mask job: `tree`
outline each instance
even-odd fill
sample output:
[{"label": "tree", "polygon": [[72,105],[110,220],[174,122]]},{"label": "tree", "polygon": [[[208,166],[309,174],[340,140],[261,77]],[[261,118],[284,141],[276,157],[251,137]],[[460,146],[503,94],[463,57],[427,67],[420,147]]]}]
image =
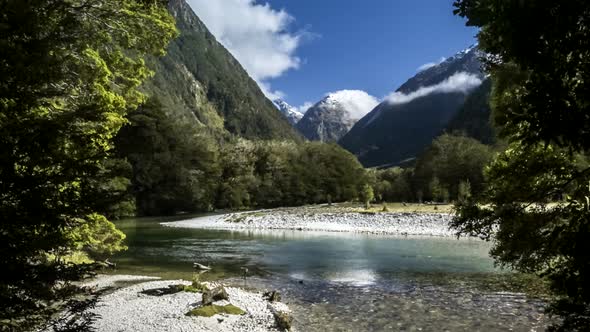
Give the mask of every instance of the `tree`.
[{"label": "tree", "polygon": [[361,199],[365,205],[365,209],[370,209],[371,203],[374,199],[374,194],[373,189],[369,184],[365,184],[362,189],[360,193],[361,197]]},{"label": "tree", "polygon": [[[501,264],[524,272],[537,273],[549,279],[556,297],[550,311],[563,316],[563,321],[552,329],[565,331],[586,330],[590,324],[590,243],[590,193],[588,185],[590,176],[586,155],[590,147],[590,11],[590,2],[584,0],[556,1],[541,0],[529,1],[457,0],[455,13],[468,18],[468,25],[480,27],[480,47],[489,54],[486,64],[493,81],[491,100],[492,116],[501,136],[510,143],[509,148],[497,158],[485,172],[489,187],[483,193],[457,205],[458,214],[453,223],[460,234],[476,235],[494,242],[492,256]],[[564,194],[567,200],[556,202]]]},{"label": "tree", "polygon": [[471,189],[471,185],[469,180],[465,180],[467,181],[460,181],[458,187],[458,194],[457,198],[459,202],[464,202],[468,200],[472,197]]},{"label": "tree", "polygon": [[219,150],[218,144],[202,129],[193,124],[174,118],[167,114],[157,98],[151,97],[148,101],[127,116],[129,124],[123,127],[115,139],[116,153],[118,157],[126,159],[131,165],[132,170],[130,176],[132,186],[131,191],[136,201],[138,215],[167,215],[183,212],[209,211],[214,207],[216,190],[220,179]]},{"label": "tree", "polygon": [[[157,1],[111,0],[82,1],[30,0],[2,0],[0,4],[0,104],[0,197],[0,261],[3,271],[0,282],[0,329],[23,330],[36,328],[65,306],[75,304],[71,297],[81,291],[70,283],[93,271],[93,265],[77,264],[68,258],[80,250],[91,256],[98,257],[122,248],[122,236],[104,216],[104,188],[97,186],[97,179],[106,175],[105,169],[113,137],[125,122],[125,112],[137,107],[145,98],[137,88],[151,73],[142,61],[146,54],[161,55],[170,39],[176,34],[173,19]],[[74,316],[64,328],[83,328],[85,323],[77,321]]]},{"label": "tree", "polygon": [[429,190],[431,194],[432,199],[436,202],[441,202],[443,198],[445,188],[442,186],[438,178],[439,177],[434,176],[430,182],[429,185]]},{"label": "tree", "polygon": [[493,159],[493,152],[492,148],[483,144],[472,138],[447,134],[443,134],[435,139],[432,144],[424,154],[417,160],[414,181],[416,186],[425,189],[432,177],[437,177],[443,187],[449,191],[449,195],[454,198],[458,196],[458,186],[461,181],[467,180],[470,182],[473,192],[477,193],[483,190],[484,185],[483,168]]},{"label": "tree", "polygon": [[411,183],[413,175],[413,169],[404,169],[397,167],[376,171],[375,177],[376,177],[374,186],[376,194],[380,199],[391,202],[395,202],[410,201],[414,200]]}]

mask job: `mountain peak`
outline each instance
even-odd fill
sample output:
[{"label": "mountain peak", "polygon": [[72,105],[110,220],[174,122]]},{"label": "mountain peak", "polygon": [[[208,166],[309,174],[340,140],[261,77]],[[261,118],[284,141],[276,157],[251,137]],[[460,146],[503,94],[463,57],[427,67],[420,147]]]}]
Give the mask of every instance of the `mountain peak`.
[{"label": "mountain peak", "polygon": [[400,87],[396,92],[407,94],[416,91],[422,87],[433,86],[441,83],[452,75],[463,72],[463,73],[475,75],[481,79],[485,78],[482,71],[482,65],[480,60],[485,54],[479,49],[478,44],[473,44],[467,48],[458,52],[436,65],[427,68],[419,72]]},{"label": "mountain peak", "polygon": [[484,55],[475,44],[441,62],[418,73],[406,82],[371,112],[360,120],[339,142],[345,148],[359,157],[360,161],[366,166],[394,165],[403,160],[415,157],[423,151],[444,129],[448,123],[464,104],[467,96],[483,82],[484,76],[480,59]]},{"label": "mountain peak", "polygon": [[297,109],[281,99],[275,99],[273,102],[274,104],[282,114],[286,117],[289,122],[293,125],[297,124],[304,116],[305,115],[297,110]]},{"label": "mountain peak", "polygon": [[336,142],[348,132],[356,122],[378,105],[379,101],[374,97],[363,91],[357,90],[340,90],[326,95],[322,100],[317,103],[307,111],[303,119],[298,123],[297,128],[307,139],[327,142]]},{"label": "mountain peak", "polygon": [[328,94],[317,104],[314,106],[319,106],[335,108],[341,108],[351,120],[359,120],[380,103],[376,98],[361,90],[342,90],[334,92]]}]

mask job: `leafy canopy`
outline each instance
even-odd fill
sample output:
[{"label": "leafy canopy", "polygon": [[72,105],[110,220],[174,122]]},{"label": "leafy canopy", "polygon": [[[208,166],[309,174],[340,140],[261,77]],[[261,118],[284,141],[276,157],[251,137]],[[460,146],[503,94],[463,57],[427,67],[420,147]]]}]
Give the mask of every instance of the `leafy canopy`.
[{"label": "leafy canopy", "polygon": [[145,100],[137,87],[152,74],[142,59],[148,54],[162,55],[169,40],[176,35],[173,19],[157,1],[111,0],[1,0],[0,5],[0,151],[0,264],[4,270],[0,279],[0,327],[19,330],[37,326],[62,308],[68,298],[76,292],[68,283],[81,277],[91,266],[72,263],[68,258],[81,249],[91,257],[99,257],[120,249],[123,236],[102,216],[104,192],[97,182],[104,170],[113,137],[125,122],[125,112],[136,107]]},{"label": "leafy canopy", "polygon": [[499,134],[510,143],[509,148],[499,156],[485,172],[489,188],[474,198],[457,204],[458,215],[454,222],[460,234],[477,235],[494,242],[492,253],[499,263],[522,271],[538,273],[550,279],[557,298],[551,310],[564,318],[561,325],[552,328],[564,330],[585,330],[590,324],[590,225],[590,171],[586,157],[590,143],[590,2],[583,0],[558,1],[542,0],[512,1],[488,0],[457,0],[455,13],[467,18],[468,24],[482,28],[479,33],[480,47],[488,53],[487,66],[493,81],[491,101],[494,122],[499,128]]}]

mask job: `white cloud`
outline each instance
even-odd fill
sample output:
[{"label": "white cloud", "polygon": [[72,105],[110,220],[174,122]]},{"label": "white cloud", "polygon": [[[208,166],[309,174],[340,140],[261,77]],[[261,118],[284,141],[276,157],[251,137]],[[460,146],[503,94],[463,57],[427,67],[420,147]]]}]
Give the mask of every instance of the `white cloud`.
[{"label": "white cloud", "polygon": [[482,84],[482,80],[478,76],[464,72],[459,72],[440,83],[432,86],[422,87],[416,91],[406,94],[399,92],[395,92],[389,95],[386,99],[391,105],[408,103],[416,99],[435,93],[442,93],[461,92],[466,93]]},{"label": "white cloud", "polygon": [[304,104],[298,107],[295,107],[296,110],[301,113],[304,114],[314,105],[312,102],[305,102]]},{"label": "white cloud", "polygon": [[283,99],[287,96],[286,95],[283,91],[277,90],[273,90],[268,82],[261,81],[257,81],[258,84],[260,88],[267,98],[271,100]]},{"label": "white cloud", "polygon": [[298,32],[294,33],[287,31],[294,18],[285,11],[272,9],[269,4],[259,4],[254,0],[187,0],[191,7],[221,44],[223,44],[242,65],[253,79],[257,81],[266,95],[272,99],[285,95],[279,91],[273,91],[266,80],[279,77],[289,70],[299,68],[301,61],[294,53],[300,44],[305,33]]},{"label": "white cloud", "polygon": [[433,62],[427,63],[421,66],[417,69],[418,72],[422,72],[423,71],[431,68],[436,66],[441,63],[445,61],[446,59],[447,58],[443,57],[437,62]]},{"label": "white cloud", "polygon": [[361,90],[343,90],[327,94],[325,101],[328,105],[331,103],[338,103],[348,111],[352,119],[360,119],[363,117],[376,107],[379,103],[378,99]]}]

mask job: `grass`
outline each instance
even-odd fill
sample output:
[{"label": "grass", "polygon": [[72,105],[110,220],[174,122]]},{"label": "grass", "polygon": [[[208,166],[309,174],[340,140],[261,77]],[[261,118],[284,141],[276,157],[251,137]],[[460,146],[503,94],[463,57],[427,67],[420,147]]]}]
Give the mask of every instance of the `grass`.
[{"label": "grass", "polygon": [[442,204],[438,205],[428,204],[406,203],[379,203],[371,204],[370,209],[366,209],[363,205],[351,203],[338,204],[338,206],[354,208],[355,212],[366,213],[380,213],[384,212],[403,213],[453,213],[453,204]]},{"label": "grass", "polygon": [[209,290],[207,286],[196,280],[194,281],[193,281],[191,285],[183,285],[183,287],[182,291],[187,292],[197,293],[201,293],[205,291]]},{"label": "grass", "polygon": [[363,203],[355,202],[345,202],[343,203],[335,203],[331,205],[325,204],[308,205],[296,207],[285,207],[262,211],[253,211],[231,215],[226,221],[233,223],[243,223],[250,217],[262,217],[269,213],[280,212],[292,213],[292,212],[309,214],[322,213],[351,213],[374,214],[389,212],[392,213],[446,213],[444,214],[454,213],[454,204],[429,204],[389,202],[371,204],[370,208],[366,209]]},{"label": "grass", "polygon": [[244,315],[246,312],[239,308],[233,305],[229,304],[224,306],[210,305],[200,307],[190,311],[185,315],[188,316],[211,317],[217,314]]}]

